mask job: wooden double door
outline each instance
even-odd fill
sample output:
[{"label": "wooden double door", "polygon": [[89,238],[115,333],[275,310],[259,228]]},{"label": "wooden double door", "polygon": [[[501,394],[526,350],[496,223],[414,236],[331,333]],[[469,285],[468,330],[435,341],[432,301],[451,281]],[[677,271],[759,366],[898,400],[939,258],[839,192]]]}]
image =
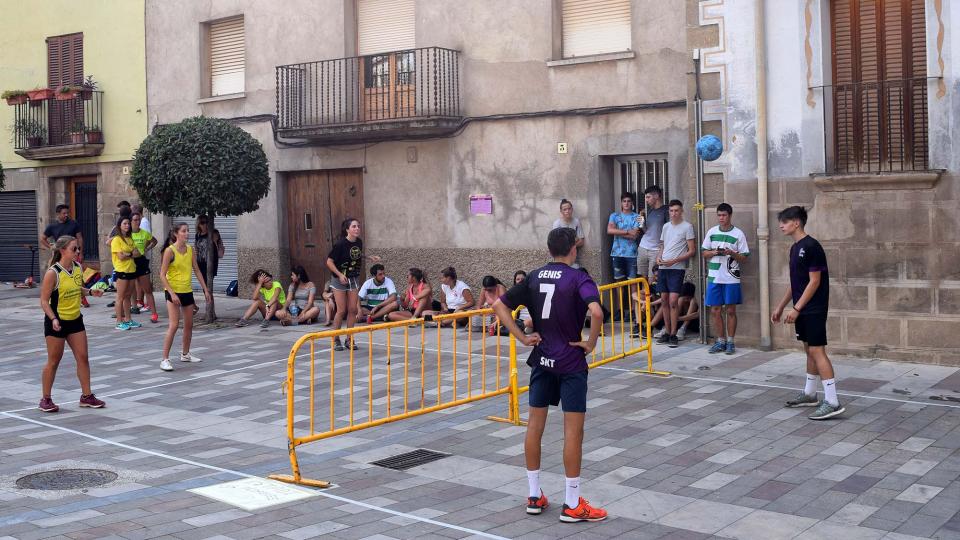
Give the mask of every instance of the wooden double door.
[{"label": "wooden double door", "polygon": [[[361,235],[365,236],[363,225],[363,202],[362,169],[337,169],[289,173],[287,177],[286,213],[291,266],[302,265],[319,289],[323,288],[331,275],[326,266],[326,260],[332,246],[339,237],[342,222],[350,217],[361,221]],[[287,275],[281,280],[287,282]]]}]

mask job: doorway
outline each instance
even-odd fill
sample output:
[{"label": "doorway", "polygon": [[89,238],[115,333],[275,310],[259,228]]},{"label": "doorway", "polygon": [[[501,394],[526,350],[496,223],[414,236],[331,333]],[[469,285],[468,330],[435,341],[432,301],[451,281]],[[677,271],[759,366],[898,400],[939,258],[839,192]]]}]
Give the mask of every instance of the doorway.
[{"label": "doorway", "polygon": [[312,280],[322,289],[332,276],[326,266],[326,261],[333,244],[339,237],[341,222],[348,217],[357,218],[363,225],[363,204],[362,169],[327,170],[295,172],[287,175],[287,224],[291,266],[302,265]]},{"label": "doorway", "polygon": [[97,176],[85,176],[83,177],[76,177],[70,180],[70,216],[79,224],[81,233],[83,237],[83,259],[86,265],[99,265],[99,248],[97,204]]}]

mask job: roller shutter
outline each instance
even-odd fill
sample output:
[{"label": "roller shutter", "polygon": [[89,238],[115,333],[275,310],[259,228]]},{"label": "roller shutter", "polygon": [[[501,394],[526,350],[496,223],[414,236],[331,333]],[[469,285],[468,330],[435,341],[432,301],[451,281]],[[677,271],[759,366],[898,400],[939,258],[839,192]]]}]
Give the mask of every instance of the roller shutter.
[{"label": "roller shutter", "polygon": [[[35,280],[39,280],[39,254],[31,256],[31,250],[25,246],[38,247],[38,223],[35,191],[0,191],[0,281],[22,281],[28,276],[33,275]],[[44,256],[49,257],[50,252],[43,252]]]},{"label": "roller shutter", "polygon": [[[225,249],[224,257],[219,261],[218,274],[214,280],[214,292],[222,294],[232,280],[238,279],[237,235],[237,216],[226,217],[218,216],[215,220],[214,226],[220,233]],[[196,216],[182,216],[173,218],[172,223],[185,222],[189,225],[188,243],[193,247],[195,236]],[[194,275],[192,282],[194,290],[202,290]],[[159,236],[155,233],[159,240]]]},{"label": "roller shutter", "polygon": [[365,56],[378,53],[411,49],[415,48],[415,19],[414,0],[359,0],[358,9],[358,18],[359,56]]},{"label": "roller shutter", "polygon": [[245,86],[245,53],[244,20],[242,16],[220,21],[209,24],[209,62],[211,73],[211,96],[217,96],[244,92]]},{"label": "roller shutter", "polygon": [[630,0],[562,0],[562,53],[564,58],[576,57],[631,50],[631,11]]}]

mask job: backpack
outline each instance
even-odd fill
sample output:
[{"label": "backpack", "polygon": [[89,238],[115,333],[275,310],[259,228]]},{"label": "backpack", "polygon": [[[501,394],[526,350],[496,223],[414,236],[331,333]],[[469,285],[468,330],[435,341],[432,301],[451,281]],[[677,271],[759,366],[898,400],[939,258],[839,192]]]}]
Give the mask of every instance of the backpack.
[{"label": "backpack", "polygon": [[227,296],[236,297],[238,296],[238,280],[232,280],[227,287],[225,292]]}]

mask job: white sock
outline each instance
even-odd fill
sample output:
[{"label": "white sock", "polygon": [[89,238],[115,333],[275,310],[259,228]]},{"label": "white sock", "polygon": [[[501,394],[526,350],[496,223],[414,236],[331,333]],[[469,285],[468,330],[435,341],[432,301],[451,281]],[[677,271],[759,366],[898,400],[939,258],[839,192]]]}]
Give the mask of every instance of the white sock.
[{"label": "white sock", "polygon": [[717,337],[716,339],[716,343],[724,344],[725,345],[727,341],[725,338]]},{"label": "white sock", "polygon": [[565,503],[570,508],[575,508],[579,505],[580,491],[580,477],[574,478],[566,478],[565,481],[566,486],[565,493]]},{"label": "white sock", "polygon": [[825,395],[825,399],[830,405],[834,406],[838,406],[839,404],[836,388],[835,378],[827,379],[822,381],[824,389]]},{"label": "white sock", "polygon": [[812,396],[816,394],[816,387],[818,376],[807,373],[806,376],[806,380],[804,390],[804,394],[808,396]]},{"label": "white sock", "polygon": [[527,474],[529,490],[529,497],[533,497],[538,498],[541,496],[540,483],[540,470],[531,471],[527,469]]}]

